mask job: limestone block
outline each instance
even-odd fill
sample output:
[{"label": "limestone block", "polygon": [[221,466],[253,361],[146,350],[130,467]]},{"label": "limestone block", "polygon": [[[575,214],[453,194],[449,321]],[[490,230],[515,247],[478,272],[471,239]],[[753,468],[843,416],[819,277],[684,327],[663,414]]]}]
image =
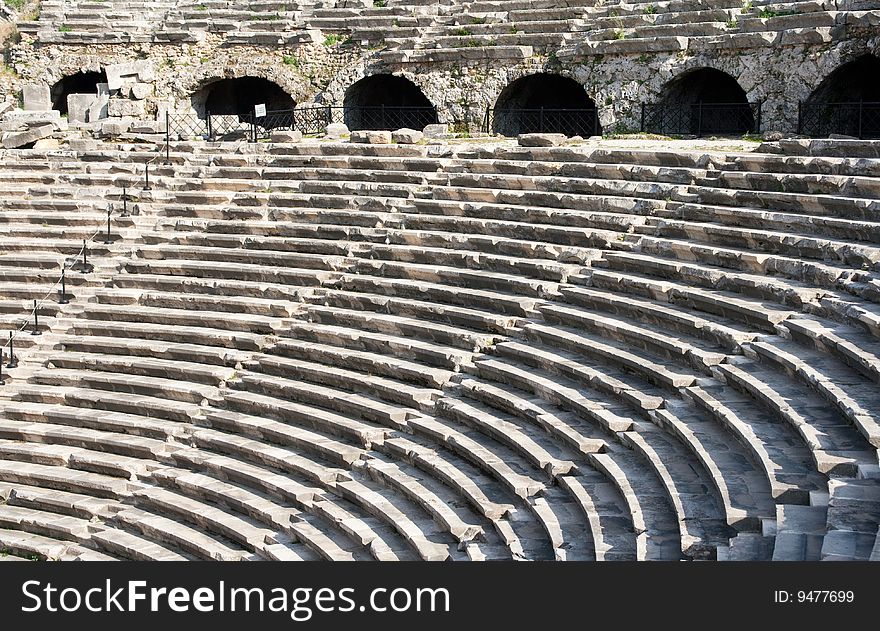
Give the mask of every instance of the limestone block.
[{"label": "limestone block", "polygon": [[449,134],[448,125],[444,124],[429,124],[423,128],[424,137],[430,139],[446,137]]},{"label": "limestone block", "polygon": [[51,109],[51,99],[49,86],[45,84],[31,83],[22,85],[22,90],[24,109],[28,111],[46,111]]},{"label": "limestone block", "polygon": [[89,122],[95,122],[107,118],[108,116],[109,97],[105,95],[100,95],[93,102],[89,110]]},{"label": "limestone block", "polygon": [[302,139],[302,132],[295,130],[291,131],[276,131],[271,133],[270,138],[271,142],[276,143],[291,143],[300,142]]},{"label": "limestone block", "polygon": [[558,146],[564,143],[567,138],[565,134],[555,133],[529,133],[518,135],[518,145],[526,147],[549,147]]},{"label": "limestone block", "polygon": [[98,143],[97,141],[91,138],[73,138],[68,141],[69,148],[74,151],[92,151],[97,149]]},{"label": "limestone block", "polygon": [[403,128],[392,132],[392,141],[401,144],[415,144],[419,142],[424,138],[424,134],[419,131],[407,128]]},{"label": "limestone block", "polygon": [[89,110],[98,98],[95,94],[69,94],[67,98],[68,118],[68,122],[89,122]]},{"label": "limestone block", "polygon": [[137,61],[110,65],[104,68],[107,78],[107,83],[109,90],[120,90],[124,85],[139,82],[149,82],[155,80],[155,74],[152,63],[148,60],[141,60]]},{"label": "limestone block", "polygon": [[34,149],[41,150],[49,150],[56,149],[60,148],[61,144],[60,140],[53,138],[46,138],[38,140],[34,144]]},{"label": "limestone block", "polygon": [[136,101],[125,99],[118,99],[114,98],[109,100],[108,109],[108,115],[111,117],[121,117],[128,116],[141,118],[145,116],[145,105],[144,101]]},{"label": "limestone block", "polygon": [[55,126],[51,124],[44,124],[44,125],[33,127],[23,132],[11,133],[4,137],[2,143],[4,147],[8,149],[21,147],[47,137],[51,135],[55,130]]},{"label": "limestone block", "polygon": [[61,117],[60,111],[54,110],[44,111],[42,112],[36,111],[14,110],[6,113],[3,117],[4,124],[3,129],[6,131],[23,131],[28,128],[39,127],[45,125],[52,125],[57,130],[67,130],[67,121]]},{"label": "limestone block", "polygon": [[130,94],[132,99],[139,100],[143,100],[152,94],[153,90],[152,84],[138,82],[140,83],[134,83],[131,87]]},{"label": "limestone block", "polygon": [[108,120],[102,124],[101,129],[102,134],[106,136],[116,136],[128,132],[131,127],[131,121],[123,120],[112,121]]},{"label": "limestone block", "polygon": [[349,129],[345,124],[341,123],[332,123],[327,126],[326,131],[326,137],[330,139],[338,139],[344,136],[349,135]]},{"label": "limestone block", "polygon": [[354,143],[373,144],[391,144],[391,132],[387,131],[371,130],[363,130],[351,132],[350,141]]},{"label": "limestone block", "polygon": [[164,121],[135,121],[132,125],[130,131],[136,134],[148,134],[165,133],[165,126]]}]

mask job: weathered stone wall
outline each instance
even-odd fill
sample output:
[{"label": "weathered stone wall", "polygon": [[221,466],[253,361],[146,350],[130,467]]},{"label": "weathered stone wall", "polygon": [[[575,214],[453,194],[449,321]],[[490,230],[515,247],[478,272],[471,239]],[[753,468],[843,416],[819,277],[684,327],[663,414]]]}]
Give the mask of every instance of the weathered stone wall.
[{"label": "weathered stone wall", "polygon": [[107,65],[148,59],[155,68],[155,81],[144,110],[147,116],[155,116],[166,102],[175,110],[189,110],[191,94],[217,79],[245,76],[261,77],[277,83],[300,104],[317,103],[341,105],[347,88],[363,77],[379,73],[394,73],[412,80],[436,106],[442,122],[467,125],[473,130],[481,126],[486,108],[493,106],[499,94],[512,80],[537,72],[553,72],[572,78],[582,84],[599,109],[601,125],[606,132],[638,130],[641,104],[656,101],[664,85],[680,73],[704,66],[724,71],[737,79],[751,101],[763,101],[763,130],[795,131],[798,105],[838,66],[866,52],[880,53],[880,35],[867,31],[847,40],[829,43],[691,53],[687,51],[633,55],[593,55],[560,62],[554,55],[536,57],[514,64],[492,61],[444,64],[382,64],[373,51],[350,45],[307,44],[293,48],[223,44],[221,39],[211,35],[197,43],[113,45],[35,45],[27,38],[11,50],[10,63],[17,74],[0,75],[0,87],[11,93],[20,89],[20,84],[36,82],[52,85],[66,75],[99,70]]}]

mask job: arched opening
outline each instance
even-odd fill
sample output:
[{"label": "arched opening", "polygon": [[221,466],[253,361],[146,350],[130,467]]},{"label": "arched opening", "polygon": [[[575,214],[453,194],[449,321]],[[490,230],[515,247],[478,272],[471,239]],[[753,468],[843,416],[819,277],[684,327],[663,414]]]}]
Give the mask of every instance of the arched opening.
[{"label": "arched opening", "polygon": [[350,130],[394,130],[402,128],[423,129],[426,125],[438,123],[436,109],[418,87],[411,81],[403,77],[387,74],[380,74],[363,78],[349,87],[344,96],[344,113],[345,123]]},{"label": "arched opening", "polygon": [[192,106],[203,119],[207,114],[239,117],[247,120],[253,113],[256,105],[265,104],[267,111],[286,111],[295,108],[295,100],[274,82],[258,77],[236,77],[238,78],[222,79],[209,83],[194,93],[191,98]]},{"label": "arched opening", "polygon": [[205,126],[204,135],[210,138],[228,140],[249,137],[256,106],[263,104],[268,115],[254,119],[261,130],[289,126],[291,118],[290,112],[296,105],[294,99],[277,84],[264,78],[247,76],[217,80],[207,84],[191,95],[191,105]]},{"label": "arched opening", "polygon": [[700,68],[685,72],[669,81],[662,89],[658,103],[645,107],[644,130],[656,133],[684,135],[739,135],[750,132],[757,132],[759,121],[755,110],[748,100],[745,92],[734,77],[717,69],[709,68]]},{"label": "arched opening", "polygon": [[799,133],[814,136],[824,136],[836,134],[867,138],[880,138],[880,58],[868,54],[844,64],[828,75],[801,106],[799,121]]},{"label": "arched opening", "polygon": [[570,78],[546,73],[538,73],[519,78],[508,85],[499,95],[494,109],[490,111],[491,121],[487,121],[487,127],[495,133],[510,136],[526,133],[562,133],[568,136],[591,136],[601,134],[596,106],[581,84]]},{"label": "arched opening", "polygon": [[107,83],[106,73],[102,72],[92,72],[81,72],[63,77],[51,87],[50,96],[53,109],[57,110],[63,114],[68,114],[68,96],[75,94],[98,96],[98,84]]}]

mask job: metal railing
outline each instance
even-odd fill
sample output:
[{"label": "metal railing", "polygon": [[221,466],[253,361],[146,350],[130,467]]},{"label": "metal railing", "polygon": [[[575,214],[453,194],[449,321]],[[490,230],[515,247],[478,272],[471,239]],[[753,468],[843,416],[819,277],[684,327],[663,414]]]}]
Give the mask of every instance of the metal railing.
[{"label": "metal railing", "polygon": [[438,121],[435,107],[407,106],[310,106],[289,110],[269,111],[258,117],[253,114],[214,114],[208,111],[203,118],[193,112],[187,113],[169,113],[165,122],[169,143],[172,136],[180,138],[199,138],[212,141],[223,140],[243,140],[255,141],[268,138],[273,131],[299,131],[307,135],[323,134],[330,123],[345,123],[352,131],[368,129],[375,130],[393,130],[407,127],[419,130]]},{"label": "metal railing", "polygon": [[861,102],[811,103],[799,103],[797,134],[813,137],[826,137],[832,134],[837,134],[856,137],[862,139],[880,138],[880,102]]},{"label": "metal railing", "polygon": [[[68,304],[71,296],[67,290],[68,271],[77,270],[84,275],[93,271],[93,266],[88,262],[89,244],[98,240],[99,235],[106,234],[103,243],[108,246],[112,244],[112,219],[117,207],[111,202],[107,208],[106,224],[96,229],[94,233],[82,240],[82,245],[76,253],[68,257],[62,262],[59,276],[42,298],[33,300],[33,306],[28,313],[22,315],[21,324],[8,334],[8,338],[0,346],[0,387],[5,383],[2,371],[3,364],[10,369],[17,367],[18,359],[15,353],[15,340],[30,327],[32,336],[41,335],[39,317],[42,309],[51,296],[57,293],[57,304],[62,305]],[[145,167],[142,190],[151,191],[149,168],[164,153],[167,161],[170,156],[170,134],[168,126],[170,116],[166,115],[166,143],[164,148],[157,151],[157,155],[143,163]],[[128,217],[128,202],[132,200],[128,193],[128,187],[123,186],[122,193],[119,199],[122,204],[122,210],[117,216]]]},{"label": "metal railing", "polygon": [[514,136],[525,133],[562,133],[568,136],[593,136],[602,134],[597,109],[593,108],[580,109],[568,108],[487,108],[484,118],[483,131],[487,133],[496,133],[508,136]]},{"label": "metal railing", "polygon": [[738,135],[746,133],[759,134],[761,127],[761,102],[754,103],[668,103],[642,104],[640,131],[666,135],[690,135],[700,137],[707,135]]}]

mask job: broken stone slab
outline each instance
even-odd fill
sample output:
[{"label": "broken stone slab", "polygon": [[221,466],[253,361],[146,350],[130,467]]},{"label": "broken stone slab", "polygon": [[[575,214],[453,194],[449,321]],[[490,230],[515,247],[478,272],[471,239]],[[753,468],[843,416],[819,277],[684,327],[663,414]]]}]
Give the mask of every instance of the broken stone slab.
[{"label": "broken stone slab", "polygon": [[44,84],[34,83],[30,83],[22,85],[23,106],[26,111],[47,111],[52,109],[49,85]]},{"label": "broken stone slab", "polygon": [[326,137],[329,139],[339,139],[350,134],[349,127],[342,123],[332,123],[327,126],[326,131]]},{"label": "broken stone slab", "polygon": [[297,130],[290,131],[276,131],[271,133],[270,137],[270,141],[274,143],[294,143],[302,141],[302,132]]},{"label": "broken stone slab", "polygon": [[393,142],[401,144],[416,144],[424,138],[423,132],[407,128],[402,128],[392,132],[391,138]]},{"label": "broken stone slab", "polygon": [[88,120],[91,122],[101,121],[109,116],[109,94],[99,92],[89,109],[88,116]]},{"label": "broken stone slab", "polygon": [[5,136],[2,141],[3,147],[7,149],[19,148],[49,136],[55,131],[55,126],[51,124],[46,124],[41,126],[31,128],[23,132],[11,133]]},{"label": "broken stone slab", "polygon": [[101,127],[101,133],[105,136],[117,136],[128,132],[131,127],[131,121],[127,120],[117,120],[113,121],[109,120],[103,123]]},{"label": "broken stone slab", "polygon": [[518,135],[518,145],[526,147],[554,147],[563,144],[567,139],[566,134],[556,133],[528,133]]},{"label": "broken stone slab", "polygon": [[67,96],[68,122],[88,122],[90,109],[98,98],[95,94],[70,94]]},{"label": "broken stone slab", "polygon": [[142,101],[137,101],[113,98],[109,100],[107,113],[109,117],[126,117],[143,118],[145,115],[145,103]]},{"label": "broken stone slab", "polygon": [[422,129],[425,138],[431,139],[444,138],[449,135],[448,124],[429,124]]},{"label": "broken stone slab", "polygon": [[132,123],[130,132],[136,134],[156,134],[165,132],[165,128],[164,121],[146,121],[140,120]]},{"label": "broken stone slab", "polygon": [[372,130],[353,131],[350,137],[350,141],[354,143],[371,144],[390,144],[392,139],[390,131]]},{"label": "broken stone slab", "polygon": [[89,138],[73,138],[68,141],[69,148],[74,151],[92,151],[97,149],[98,143],[96,140]]},{"label": "broken stone slab", "polygon": [[137,61],[110,65],[104,68],[107,79],[108,90],[119,90],[126,84],[152,82],[155,78],[155,74],[152,63],[148,60],[141,60]]},{"label": "broken stone slab", "polygon": [[59,149],[61,145],[61,141],[57,139],[53,138],[44,138],[35,142],[33,148],[37,150],[50,150]]},{"label": "broken stone slab", "polygon": [[130,91],[131,98],[137,100],[141,100],[145,99],[152,94],[153,90],[152,84],[139,82],[132,85]]}]

